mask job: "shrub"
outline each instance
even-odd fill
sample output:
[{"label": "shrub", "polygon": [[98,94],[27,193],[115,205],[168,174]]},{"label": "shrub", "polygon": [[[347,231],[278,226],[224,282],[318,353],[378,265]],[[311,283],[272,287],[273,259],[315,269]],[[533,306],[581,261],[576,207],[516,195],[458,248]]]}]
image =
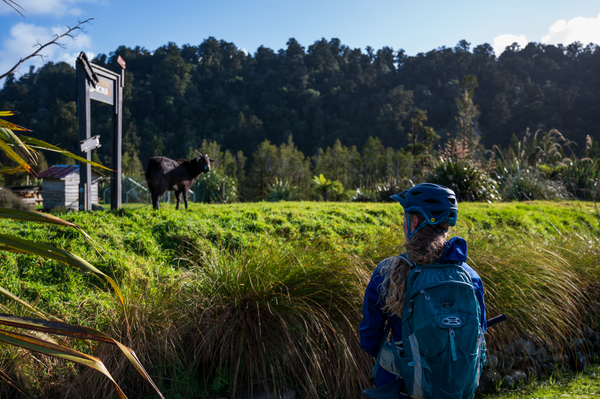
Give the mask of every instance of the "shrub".
[{"label": "shrub", "polygon": [[378,194],[376,191],[370,190],[361,190],[361,188],[357,188],[355,192],[350,195],[350,201],[353,202],[377,202]]},{"label": "shrub", "polygon": [[456,194],[459,200],[464,201],[485,201],[489,202],[498,201],[500,198],[498,183],[476,162],[470,159],[448,158],[442,157],[439,162],[427,176],[427,182],[439,184],[452,189]]},{"label": "shrub", "polygon": [[376,184],[377,202],[395,202],[390,197],[391,195],[396,194],[415,185],[412,180],[408,179],[403,179],[399,182],[395,179],[389,179],[388,181]]},{"label": "shrub", "polygon": [[334,201],[341,201],[346,199],[346,191],[344,188],[343,184],[338,180],[333,180],[329,191],[330,199]]},{"label": "shrub", "polygon": [[314,176],[313,183],[314,187],[314,191],[326,201],[330,199],[337,200],[342,196],[343,196],[345,192],[343,184],[337,180],[333,181],[328,179],[322,174],[318,176]]},{"label": "shrub", "polygon": [[492,202],[500,199],[498,188],[498,184],[489,174],[487,170],[483,169],[480,162],[473,159],[474,154],[471,143],[467,137],[460,138],[448,141],[440,152],[440,157],[437,163],[430,172],[426,174],[426,181],[432,183],[440,184],[452,189],[456,193],[457,197],[460,201],[483,201]]},{"label": "shrub", "polygon": [[540,200],[565,199],[570,196],[561,182],[548,179],[541,173],[535,169],[524,169],[512,175],[508,176],[503,186],[503,193],[504,199],[509,201],[514,200],[522,201],[525,200]]},{"label": "shrub", "polygon": [[[216,171],[210,171],[210,172],[202,174],[198,177],[193,187],[196,202],[215,203],[231,203],[237,201],[237,188],[234,179],[228,176],[223,175]],[[223,195],[223,186],[225,185],[224,196]]]},{"label": "shrub", "polygon": [[32,208],[24,203],[19,196],[14,193],[9,189],[0,187],[0,208],[12,208],[17,209],[28,210]]},{"label": "shrub", "polygon": [[388,179],[390,180],[374,184],[376,185],[374,190],[363,190],[359,187],[354,191],[349,191],[347,195],[351,202],[395,202],[389,197],[411,187],[416,183],[409,179],[403,179],[399,182],[395,179]]},{"label": "shrub", "polygon": [[572,161],[567,158],[565,163],[556,169],[556,173],[562,180],[564,187],[576,198],[586,200],[593,200],[597,199],[596,194],[596,185],[600,178],[600,172],[594,161],[588,158]]},{"label": "shrub", "polygon": [[281,201],[292,201],[300,199],[300,191],[297,186],[292,185],[289,181],[281,179],[275,179],[275,182],[269,185],[269,190],[266,199],[268,201],[274,202]]}]

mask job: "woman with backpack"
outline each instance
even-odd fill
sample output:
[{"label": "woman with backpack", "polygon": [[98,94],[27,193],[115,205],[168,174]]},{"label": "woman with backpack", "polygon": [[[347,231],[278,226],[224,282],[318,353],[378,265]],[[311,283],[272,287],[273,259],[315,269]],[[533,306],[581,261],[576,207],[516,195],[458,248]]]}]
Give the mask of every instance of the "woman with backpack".
[{"label": "woman with backpack", "polygon": [[[458,202],[452,189],[437,184],[423,183],[392,196],[403,207],[405,215],[403,226],[405,241],[403,254],[385,259],[378,264],[366,289],[363,307],[363,319],[360,325],[360,345],[367,353],[377,358],[373,374],[377,388],[364,391],[364,396],[376,398],[406,397],[410,395],[413,399],[434,398],[470,398],[474,394],[485,358],[485,343],[482,337],[486,330],[486,321],[482,281],[478,274],[465,263],[467,259],[467,242],[458,236],[447,241],[448,229],[456,224],[458,213]],[[387,341],[390,329],[393,341]]]}]

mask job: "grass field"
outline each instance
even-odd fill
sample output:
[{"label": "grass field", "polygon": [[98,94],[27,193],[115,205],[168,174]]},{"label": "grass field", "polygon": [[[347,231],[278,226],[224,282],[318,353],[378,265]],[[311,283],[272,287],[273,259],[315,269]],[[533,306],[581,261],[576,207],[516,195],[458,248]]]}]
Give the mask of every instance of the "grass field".
[{"label": "grass field", "polygon": [[556,377],[550,377],[543,381],[535,381],[525,386],[512,390],[502,390],[498,394],[486,395],[484,399],[560,399],[564,398],[579,399],[587,399],[600,397],[600,365],[593,365],[583,372],[577,373],[568,373],[564,375]]},{"label": "grass field", "polygon": [[[345,203],[260,203],[219,205],[192,204],[187,212],[166,204],[157,213],[148,207],[91,213],[70,213],[58,215],[83,227],[103,248],[102,259],[75,230],[0,220],[0,229],[74,252],[117,280],[126,298],[125,314],[108,287],[97,279],[57,263],[26,255],[0,253],[0,285],[68,322],[93,326],[130,345],[146,365],[168,397],[216,397],[247,383],[286,384],[307,397],[354,397],[366,383],[371,361],[358,349],[357,332],[364,289],[372,269],[381,259],[396,254],[402,242],[402,213],[399,204]],[[520,203],[461,203],[458,225],[450,232],[469,241],[469,262],[484,279],[489,317],[504,311],[510,320],[491,332],[487,342],[492,348],[521,334],[538,342],[557,342],[576,333],[582,322],[595,323],[589,311],[597,306],[599,294],[600,230],[598,211],[593,203],[565,202]],[[60,398],[68,388],[74,398],[78,392],[97,390],[97,398],[113,395],[112,388],[98,376],[49,359],[35,359],[17,350],[2,347],[0,365],[34,391],[53,389]],[[134,397],[152,396],[144,383],[132,377],[132,372],[113,349],[100,345],[95,353],[105,361],[118,382]],[[78,349],[93,351],[88,342],[73,342]],[[24,309],[12,307],[11,311],[27,315]],[[130,336],[126,333],[125,318],[131,326]]]}]

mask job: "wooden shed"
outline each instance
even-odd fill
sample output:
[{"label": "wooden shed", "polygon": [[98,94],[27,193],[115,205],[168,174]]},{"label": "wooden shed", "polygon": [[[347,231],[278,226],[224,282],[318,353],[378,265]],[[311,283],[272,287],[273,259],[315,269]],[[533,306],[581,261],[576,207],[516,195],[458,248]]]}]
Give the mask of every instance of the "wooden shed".
[{"label": "wooden shed", "polygon": [[[77,210],[79,205],[79,184],[80,180],[79,169],[79,165],[55,165],[37,175],[43,179],[42,188],[43,203],[45,209],[51,209],[57,207],[65,207]],[[92,204],[98,204],[98,180],[101,176],[95,172],[92,172]]]}]

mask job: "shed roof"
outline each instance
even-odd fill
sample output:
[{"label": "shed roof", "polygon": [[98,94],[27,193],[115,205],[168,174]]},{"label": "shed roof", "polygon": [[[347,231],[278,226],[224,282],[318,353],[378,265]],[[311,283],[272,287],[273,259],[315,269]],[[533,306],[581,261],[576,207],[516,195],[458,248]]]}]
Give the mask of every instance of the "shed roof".
[{"label": "shed roof", "polygon": [[[64,178],[69,175],[73,173],[79,174],[79,165],[54,165],[48,169],[38,174],[38,177],[43,178],[54,178],[59,179]],[[92,175],[100,176],[101,178],[106,176],[102,173],[92,169]]]},{"label": "shed roof", "polygon": [[79,165],[54,165],[46,170],[38,174],[38,177],[43,178],[54,178],[59,179],[64,178],[73,173],[79,173]]}]

